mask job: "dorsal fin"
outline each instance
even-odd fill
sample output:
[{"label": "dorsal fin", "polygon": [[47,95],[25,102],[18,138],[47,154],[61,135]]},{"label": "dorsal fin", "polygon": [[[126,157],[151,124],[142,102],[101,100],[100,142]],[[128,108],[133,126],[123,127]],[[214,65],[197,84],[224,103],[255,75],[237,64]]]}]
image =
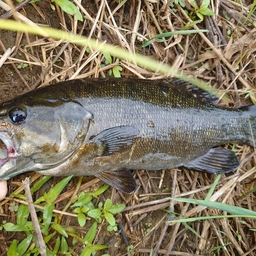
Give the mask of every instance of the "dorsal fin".
[{"label": "dorsal fin", "polygon": [[217,97],[210,93],[205,91],[190,83],[176,78],[171,78],[171,84],[176,85],[171,87],[177,90],[181,93],[198,99],[205,103],[216,105],[217,105],[218,101],[219,101],[218,97]]}]

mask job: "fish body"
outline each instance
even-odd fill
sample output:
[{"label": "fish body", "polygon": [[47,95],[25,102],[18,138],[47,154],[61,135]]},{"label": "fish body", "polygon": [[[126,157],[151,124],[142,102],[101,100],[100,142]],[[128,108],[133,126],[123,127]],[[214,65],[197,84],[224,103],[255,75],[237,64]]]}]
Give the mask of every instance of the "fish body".
[{"label": "fish body", "polygon": [[0,104],[0,180],[8,179],[20,173],[28,171],[36,171],[44,175],[61,176],[73,175],[78,176],[95,176],[124,192],[132,192],[136,186],[130,171],[136,169],[157,170],[182,166],[211,173],[226,173],[234,170],[239,164],[235,154],[230,150],[217,147],[229,143],[237,143],[255,145],[254,138],[256,134],[256,107],[252,106],[241,109],[225,109],[197,98],[187,91],[188,83],[175,79],[150,80],[128,79],[97,79],[75,80],[60,83],[29,92],[10,101]]}]

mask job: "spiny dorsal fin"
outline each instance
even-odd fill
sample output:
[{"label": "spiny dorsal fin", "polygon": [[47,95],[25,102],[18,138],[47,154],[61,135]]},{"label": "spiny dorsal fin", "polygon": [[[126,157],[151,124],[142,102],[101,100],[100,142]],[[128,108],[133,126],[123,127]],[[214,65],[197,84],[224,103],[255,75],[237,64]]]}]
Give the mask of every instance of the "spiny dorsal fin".
[{"label": "spiny dorsal fin", "polygon": [[[200,100],[205,103],[216,105],[219,101],[218,97],[217,97],[210,93],[201,89],[194,85],[182,80],[176,78],[172,78],[172,83],[175,84],[175,89],[182,93],[182,94],[186,94],[189,96],[191,96]],[[173,86],[172,87],[173,89]]]}]

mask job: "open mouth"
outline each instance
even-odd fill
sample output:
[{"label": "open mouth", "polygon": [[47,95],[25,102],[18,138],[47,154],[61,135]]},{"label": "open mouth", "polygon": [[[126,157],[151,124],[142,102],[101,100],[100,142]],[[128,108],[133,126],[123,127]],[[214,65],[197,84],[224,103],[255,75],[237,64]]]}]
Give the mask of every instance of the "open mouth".
[{"label": "open mouth", "polygon": [[12,158],[16,157],[17,155],[14,145],[13,141],[12,140],[8,135],[6,137],[6,134],[0,134],[0,167],[2,166]]},{"label": "open mouth", "polygon": [[0,166],[4,165],[4,162],[5,164],[8,160],[8,151],[7,147],[3,141],[1,139],[0,141]]}]

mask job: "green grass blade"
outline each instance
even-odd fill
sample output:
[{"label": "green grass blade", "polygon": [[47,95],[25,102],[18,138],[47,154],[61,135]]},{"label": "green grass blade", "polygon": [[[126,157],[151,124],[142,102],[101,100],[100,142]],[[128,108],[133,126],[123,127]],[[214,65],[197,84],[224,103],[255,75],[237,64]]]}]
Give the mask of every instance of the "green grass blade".
[{"label": "green grass blade", "polygon": [[206,196],[205,200],[208,201],[213,194],[214,191],[216,186],[217,186],[218,183],[221,177],[221,174],[217,175],[217,176],[209,191]]},{"label": "green grass blade", "polygon": [[172,199],[181,202],[186,202],[188,203],[200,205],[225,211],[231,214],[238,215],[248,215],[256,217],[256,212],[251,210],[246,209],[239,207],[230,205],[223,203],[216,202],[203,200],[190,199],[184,198],[174,198]]},{"label": "green grass blade", "polygon": [[51,37],[57,39],[61,39],[78,45],[90,47],[101,51],[108,52],[110,55],[130,62],[153,71],[162,73],[169,76],[174,76],[188,82],[193,84],[204,90],[209,92],[217,96],[222,96],[221,92],[198,79],[194,77],[189,77],[185,75],[177,70],[166,64],[161,63],[150,58],[142,55],[133,53],[129,51],[111,44],[103,43],[93,39],[89,39],[86,37],[47,27],[37,27],[26,24],[20,22],[9,20],[1,20],[0,25],[0,29],[10,30],[24,32],[47,37]]},{"label": "green grass blade", "polygon": [[199,221],[207,220],[211,219],[215,219],[232,218],[247,218],[256,219],[256,216],[248,215],[217,215],[215,216],[209,216],[197,217],[181,219],[172,220],[169,222],[174,223],[183,223]]}]

